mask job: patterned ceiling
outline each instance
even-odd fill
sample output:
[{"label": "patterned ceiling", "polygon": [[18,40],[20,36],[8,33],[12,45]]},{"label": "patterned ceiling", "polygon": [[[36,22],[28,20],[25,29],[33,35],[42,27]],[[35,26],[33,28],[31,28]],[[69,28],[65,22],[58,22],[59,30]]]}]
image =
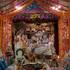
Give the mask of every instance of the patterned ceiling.
[{"label": "patterned ceiling", "polygon": [[36,2],[39,7],[40,8],[44,10],[44,11],[48,10],[49,11],[50,10],[49,7],[59,4],[62,5],[62,10],[70,10],[70,0],[39,0],[41,1],[37,0],[0,0],[0,12],[3,13],[8,13],[15,10],[14,6],[17,4],[22,4],[22,5],[26,4],[31,1],[33,2],[31,3]]}]

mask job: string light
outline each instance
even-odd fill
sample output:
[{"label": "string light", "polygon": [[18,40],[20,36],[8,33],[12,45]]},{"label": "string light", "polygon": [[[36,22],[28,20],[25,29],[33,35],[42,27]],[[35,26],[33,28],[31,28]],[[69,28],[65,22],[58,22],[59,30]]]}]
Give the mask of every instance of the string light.
[{"label": "string light", "polygon": [[59,10],[61,7],[61,5],[57,6],[50,7],[54,10],[59,11]]}]

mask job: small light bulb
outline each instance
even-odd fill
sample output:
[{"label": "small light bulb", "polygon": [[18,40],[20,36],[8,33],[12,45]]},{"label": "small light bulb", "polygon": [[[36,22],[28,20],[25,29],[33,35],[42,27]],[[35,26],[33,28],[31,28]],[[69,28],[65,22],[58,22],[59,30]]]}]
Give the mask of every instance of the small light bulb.
[{"label": "small light bulb", "polygon": [[61,7],[61,5],[59,5],[58,8],[59,10]]},{"label": "small light bulb", "polygon": [[60,5],[59,8],[54,6],[50,8],[52,8],[52,9],[59,12],[60,10],[59,11]]},{"label": "small light bulb", "polygon": [[55,10],[55,7],[52,7],[53,10]]},{"label": "small light bulb", "polygon": [[57,11],[59,11],[59,9],[57,8],[54,9]]},{"label": "small light bulb", "polygon": [[58,8],[55,8],[56,11],[58,11]]},{"label": "small light bulb", "polygon": [[58,60],[60,58],[58,55]]},{"label": "small light bulb", "polygon": [[19,6],[15,6],[16,10],[20,10],[24,7]]}]

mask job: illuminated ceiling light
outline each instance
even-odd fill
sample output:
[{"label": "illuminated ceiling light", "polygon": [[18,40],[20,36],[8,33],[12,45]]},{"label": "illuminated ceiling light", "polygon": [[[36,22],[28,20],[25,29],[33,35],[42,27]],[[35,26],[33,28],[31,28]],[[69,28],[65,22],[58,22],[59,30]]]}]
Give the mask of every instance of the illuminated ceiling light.
[{"label": "illuminated ceiling light", "polygon": [[16,10],[20,10],[24,7],[21,6],[15,6]]}]

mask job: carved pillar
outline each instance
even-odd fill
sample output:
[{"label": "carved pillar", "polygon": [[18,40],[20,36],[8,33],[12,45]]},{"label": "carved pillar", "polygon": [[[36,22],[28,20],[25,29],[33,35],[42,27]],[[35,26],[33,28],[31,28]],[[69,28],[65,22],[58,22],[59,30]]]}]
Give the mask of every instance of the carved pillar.
[{"label": "carved pillar", "polygon": [[62,12],[60,15],[59,24],[58,22],[59,32],[59,53],[61,57],[64,57],[65,53],[69,51],[70,47],[70,33],[69,35],[70,31],[69,28],[70,30],[70,21],[69,23],[70,19],[70,13],[68,12]]},{"label": "carved pillar", "polygon": [[2,24],[2,18],[0,14],[0,56],[2,53],[2,27],[3,29]]},{"label": "carved pillar", "polygon": [[11,29],[11,22],[10,17],[2,15],[2,38],[1,36],[2,40],[2,52],[5,57],[6,50],[7,52],[7,47],[10,46],[12,33],[10,32],[12,32]]}]

